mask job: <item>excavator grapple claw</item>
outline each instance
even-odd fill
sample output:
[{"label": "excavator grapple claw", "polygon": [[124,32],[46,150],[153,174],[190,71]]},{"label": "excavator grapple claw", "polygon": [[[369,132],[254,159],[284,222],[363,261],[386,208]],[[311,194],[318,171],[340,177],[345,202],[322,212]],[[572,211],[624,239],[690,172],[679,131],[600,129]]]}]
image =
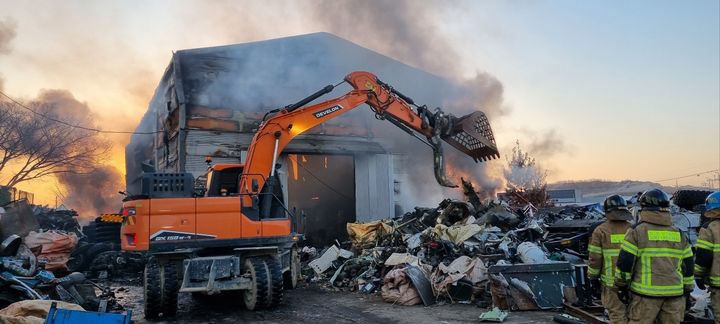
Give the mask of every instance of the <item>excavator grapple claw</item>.
[{"label": "excavator grapple claw", "polygon": [[483,112],[475,111],[475,112],[453,120],[449,132],[444,133],[441,137],[444,141],[471,157],[477,162],[482,161],[488,161],[494,159],[499,158],[499,153],[489,121]]}]

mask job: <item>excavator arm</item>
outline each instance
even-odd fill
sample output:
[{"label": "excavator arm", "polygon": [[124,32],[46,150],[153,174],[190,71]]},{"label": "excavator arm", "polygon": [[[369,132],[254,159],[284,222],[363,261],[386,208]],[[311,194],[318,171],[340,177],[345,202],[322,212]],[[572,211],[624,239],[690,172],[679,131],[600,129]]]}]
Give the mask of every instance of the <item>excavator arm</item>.
[{"label": "excavator arm", "polygon": [[377,79],[376,75],[366,72],[352,72],[343,79],[352,86],[353,90],[340,97],[309,106],[304,105],[331,91],[335,88],[330,85],[297,103],[278,110],[261,124],[250,145],[244,169],[240,181],[240,192],[244,194],[256,194],[265,185],[268,176],[273,177],[278,156],[292,139],[315,126],[337,117],[363,104],[368,104],[378,118],[387,120],[429,145],[434,150],[435,176],[440,185],[451,187],[458,187],[445,177],[441,140],[445,141],[471,157],[476,161],[497,158],[499,154],[487,119],[483,113],[478,111],[460,118],[442,112],[439,108],[432,114],[425,106],[416,106],[413,100]]}]

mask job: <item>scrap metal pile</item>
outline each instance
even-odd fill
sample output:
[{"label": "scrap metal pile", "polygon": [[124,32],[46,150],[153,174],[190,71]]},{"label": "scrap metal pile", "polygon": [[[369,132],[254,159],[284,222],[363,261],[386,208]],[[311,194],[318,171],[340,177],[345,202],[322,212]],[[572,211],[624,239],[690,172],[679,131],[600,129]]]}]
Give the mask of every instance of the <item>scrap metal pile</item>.
[{"label": "scrap metal pile", "polygon": [[311,282],[321,282],[333,288],[370,293],[379,291],[386,302],[404,305],[443,303],[474,303],[484,307],[494,305],[502,309],[561,309],[565,300],[576,300],[580,298],[574,289],[583,281],[584,261],[587,257],[587,243],[592,228],[603,221],[604,215],[600,205],[560,207],[537,210],[532,206],[510,206],[503,202],[493,201],[482,202],[469,182],[463,180],[466,201],[446,199],[433,208],[418,208],[397,218],[366,223],[350,223],[346,225],[351,242],[331,246],[318,254],[314,248],[305,248],[303,252],[311,270],[306,271]]},{"label": "scrap metal pile", "polygon": [[31,206],[23,199],[0,206],[0,309],[12,304],[24,301],[54,300],[79,305],[88,310],[117,310],[122,308],[115,300],[113,291],[88,280],[85,274],[67,269],[72,254],[76,249],[82,232],[76,218],[77,214],[70,210],[58,210],[37,206]]}]

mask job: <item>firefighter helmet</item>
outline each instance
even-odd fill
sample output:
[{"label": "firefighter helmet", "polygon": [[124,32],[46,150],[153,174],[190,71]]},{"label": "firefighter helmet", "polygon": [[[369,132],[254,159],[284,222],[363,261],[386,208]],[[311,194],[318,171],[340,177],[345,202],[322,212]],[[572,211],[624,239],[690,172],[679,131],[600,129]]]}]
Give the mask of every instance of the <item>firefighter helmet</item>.
[{"label": "firefighter helmet", "polygon": [[705,210],[706,212],[711,210],[720,209],[720,191],[716,191],[711,194],[706,198],[705,205]]},{"label": "firefighter helmet", "polygon": [[657,210],[667,208],[669,207],[669,198],[666,193],[658,189],[652,189],[644,192],[640,198],[640,204],[642,209],[649,210]]},{"label": "firefighter helmet", "polygon": [[605,212],[608,212],[612,210],[627,210],[627,203],[625,199],[619,195],[613,195],[611,196],[610,196],[605,199],[603,207]]}]

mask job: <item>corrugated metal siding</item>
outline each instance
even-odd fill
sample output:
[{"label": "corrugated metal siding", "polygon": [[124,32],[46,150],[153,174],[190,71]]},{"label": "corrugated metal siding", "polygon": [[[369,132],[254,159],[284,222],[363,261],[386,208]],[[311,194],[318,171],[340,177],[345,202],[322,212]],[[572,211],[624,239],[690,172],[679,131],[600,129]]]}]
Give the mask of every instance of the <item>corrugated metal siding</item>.
[{"label": "corrugated metal siding", "polygon": [[356,209],[356,216],[357,222],[365,222],[394,216],[394,210],[395,196],[393,188],[392,162],[390,154],[357,154],[355,158]]}]

